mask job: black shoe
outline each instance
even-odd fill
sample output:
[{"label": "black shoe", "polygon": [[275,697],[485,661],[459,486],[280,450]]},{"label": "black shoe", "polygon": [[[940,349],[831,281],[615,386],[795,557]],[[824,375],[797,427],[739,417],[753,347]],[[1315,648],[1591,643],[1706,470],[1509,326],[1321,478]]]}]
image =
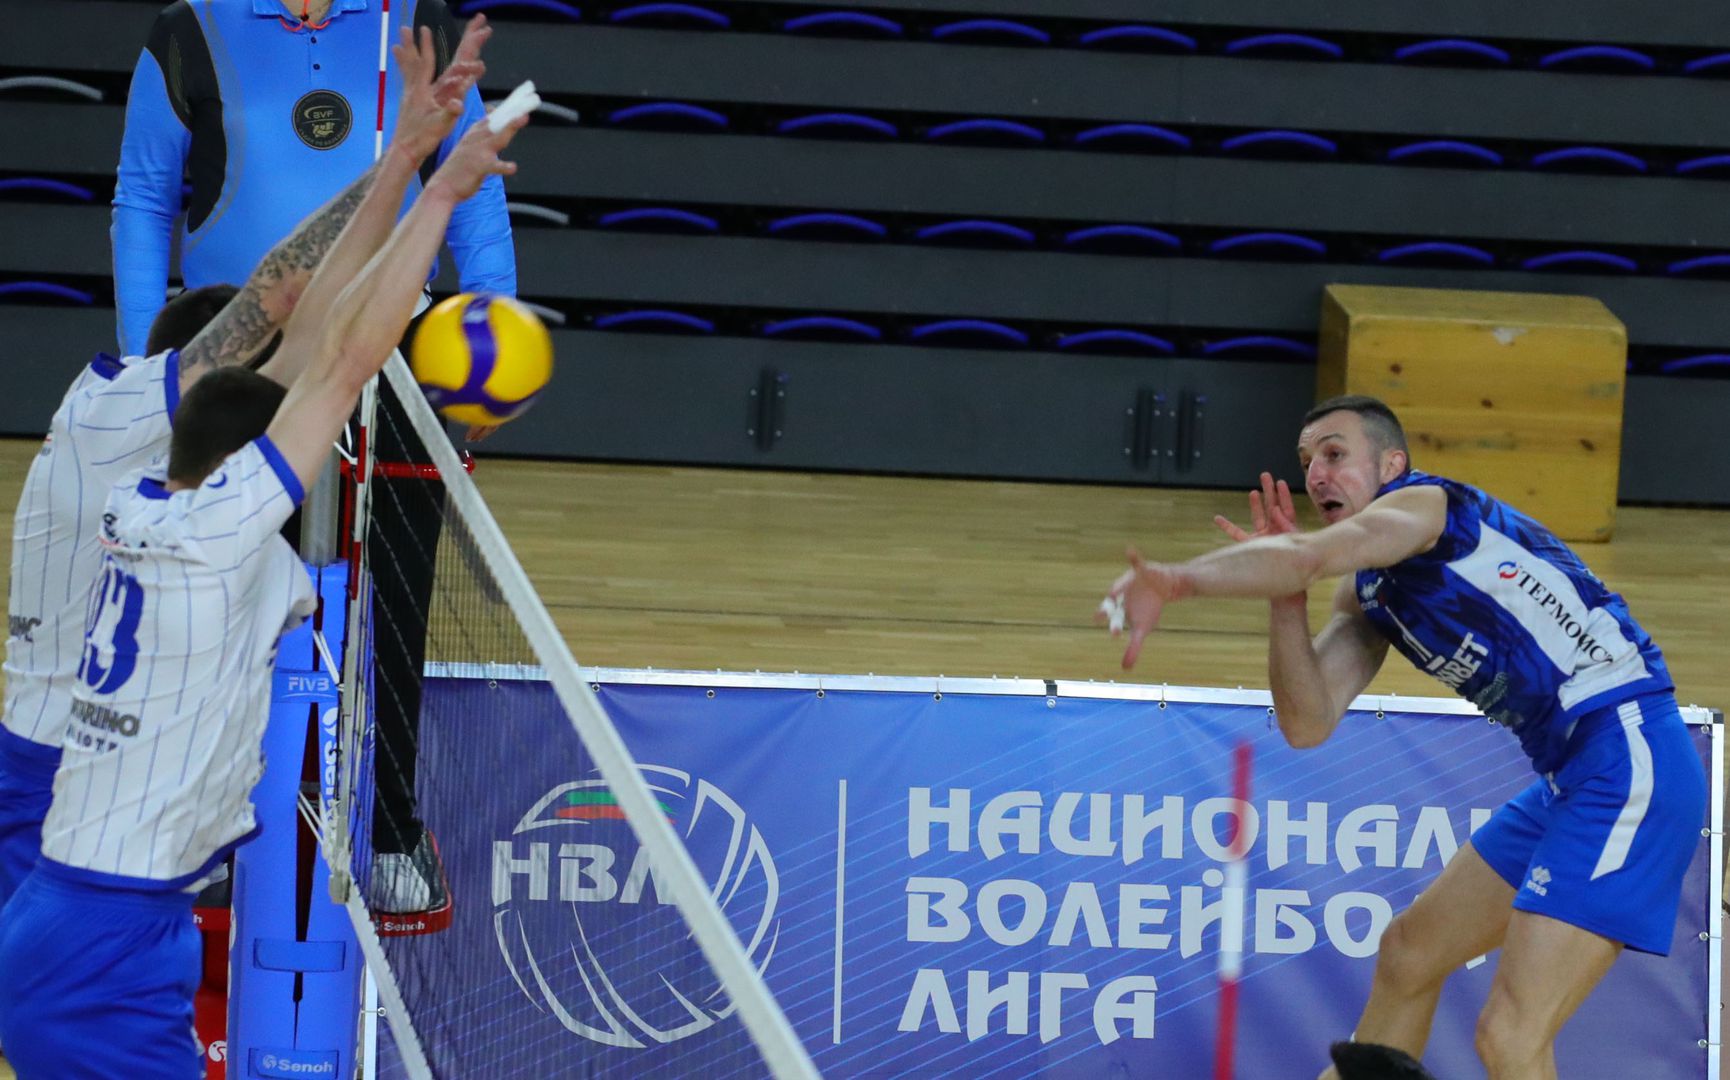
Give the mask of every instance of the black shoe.
[{"label": "black shoe", "polygon": [[1421,1064],[1402,1050],[1378,1044],[1351,1042],[1336,1042],[1330,1046],[1330,1056],[1342,1080],[1436,1080]]}]

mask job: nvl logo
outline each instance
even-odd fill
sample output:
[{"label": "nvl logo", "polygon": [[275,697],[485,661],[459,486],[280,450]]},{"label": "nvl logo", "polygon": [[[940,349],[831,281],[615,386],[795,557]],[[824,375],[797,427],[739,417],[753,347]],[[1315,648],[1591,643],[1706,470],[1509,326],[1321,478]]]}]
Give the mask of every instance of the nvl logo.
[{"label": "nvl logo", "polygon": [[[494,841],[491,891],[495,936],[507,968],[524,996],[575,1034],[607,1046],[637,1048],[688,1038],[731,1016],[735,1007],[706,961],[626,821],[618,799],[605,781],[598,777],[555,785],[528,808],[507,839]],[[778,941],[779,872],[760,832],[737,801],[708,781],[673,768],[644,765],[640,770],[661,811],[685,844],[759,973],[767,967]]]}]

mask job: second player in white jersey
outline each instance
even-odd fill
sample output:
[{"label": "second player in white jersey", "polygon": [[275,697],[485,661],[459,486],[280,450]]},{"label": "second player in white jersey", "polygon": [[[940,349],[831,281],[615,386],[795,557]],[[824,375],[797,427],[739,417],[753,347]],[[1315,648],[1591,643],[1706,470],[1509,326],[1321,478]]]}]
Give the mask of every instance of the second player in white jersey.
[{"label": "second player in white jersey", "polygon": [[169,494],[161,466],[141,473],[116,488],[103,513],[100,574],[90,600],[89,631],[72,691],[73,702],[51,808],[43,827],[43,857],[96,877],[170,889],[191,886],[255,829],[250,793],[262,769],[259,748],[268,711],[269,674],[281,634],[310,616],[317,603],[308,574],[278,531],[303,496],[300,484],[267,437],[234,454],[198,488]]},{"label": "second player in white jersey", "polygon": [[71,708],[71,687],[81,655],[87,599],[101,563],[97,540],[104,505],[117,482],[167,451],[173,412],[180,394],[178,352],[171,351],[126,363],[100,355],[78,375],[52,419],[49,433],[28,472],[14,519],[5,670],[5,704],[0,722],[10,734],[44,746],[59,746]]}]

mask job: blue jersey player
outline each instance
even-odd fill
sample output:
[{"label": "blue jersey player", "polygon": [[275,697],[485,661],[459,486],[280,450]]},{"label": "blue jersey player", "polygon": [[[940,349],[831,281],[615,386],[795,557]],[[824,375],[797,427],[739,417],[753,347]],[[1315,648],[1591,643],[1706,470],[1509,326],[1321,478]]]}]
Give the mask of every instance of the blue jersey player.
[{"label": "blue jersey player", "polygon": [[[1334,1048],[1345,1080],[1363,1060],[1416,1070],[1447,975],[1498,946],[1503,951],[1475,1039],[1491,1080],[1554,1080],[1554,1037],[1625,947],[1664,956],[1669,950],[1683,882],[1705,818],[1705,773],[1676,707],[1664,658],[1623,602],[1544,526],[1474,487],[1414,470],[1397,416],[1377,399],[1352,395],[1321,403],[1307,415],[1297,444],[1309,495],[1327,526],[1309,534],[1297,533],[1288,490],[1264,475],[1262,491],[1251,496],[1253,534],[1217,519],[1239,544],[1181,564],[1151,563],[1130,551],[1130,568],[1110,589],[1130,624],[1124,667],[1132,666],[1166,604],[1204,596],[1270,598],[1269,671],[1278,724],[1294,748],[1321,744],[1381,667],[1390,646],[1513,732],[1540,776],[1478,831],[1382,937],[1369,1001],[1350,1044]],[[1328,624],[1311,637],[1304,592],[1319,580],[1342,575]]]}]

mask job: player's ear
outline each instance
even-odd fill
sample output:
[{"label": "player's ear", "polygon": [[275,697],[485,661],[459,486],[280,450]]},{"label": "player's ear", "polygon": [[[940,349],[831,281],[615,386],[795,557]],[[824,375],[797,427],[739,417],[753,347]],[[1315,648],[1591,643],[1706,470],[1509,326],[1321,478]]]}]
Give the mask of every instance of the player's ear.
[{"label": "player's ear", "polygon": [[1385,451],[1382,455],[1380,475],[1380,483],[1385,484],[1403,475],[1409,468],[1409,456],[1406,450],[1396,448]]}]

